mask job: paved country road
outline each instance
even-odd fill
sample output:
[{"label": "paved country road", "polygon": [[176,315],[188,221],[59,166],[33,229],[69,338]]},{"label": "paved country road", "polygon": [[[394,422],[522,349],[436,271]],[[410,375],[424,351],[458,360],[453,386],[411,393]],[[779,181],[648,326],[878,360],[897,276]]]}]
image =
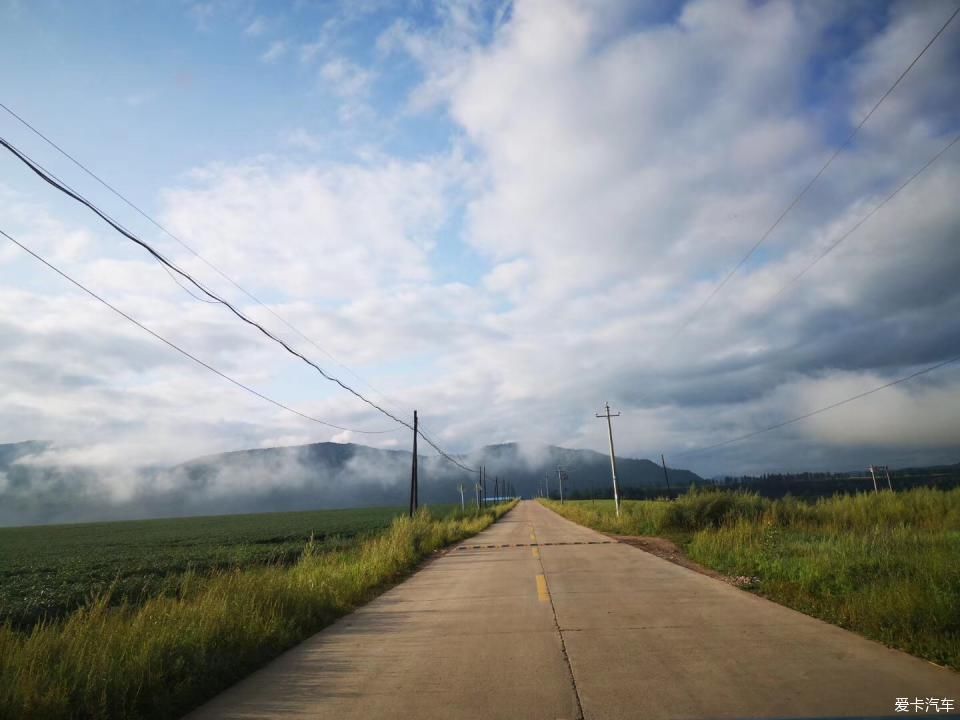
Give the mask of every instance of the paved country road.
[{"label": "paved country road", "polygon": [[405,582],[311,638],[188,716],[191,720],[273,718],[349,719],[394,718],[620,719],[912,717],[918,712],[895,712],[896,698],[950,698],[960,705],[960,675],[811,618],[571,523],[532,501],[522,502],[498,523],[428,563]]}]

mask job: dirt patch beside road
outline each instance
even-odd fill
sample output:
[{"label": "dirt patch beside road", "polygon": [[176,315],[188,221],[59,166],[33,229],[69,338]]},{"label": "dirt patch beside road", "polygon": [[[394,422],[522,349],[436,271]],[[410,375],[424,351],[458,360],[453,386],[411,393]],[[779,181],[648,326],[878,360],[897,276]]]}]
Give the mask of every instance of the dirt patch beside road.
[{"label": "dirt patch beside road", "polygon": [[691,570],[742,588],[749,588],[755,586],[758,582],[758,578],[736,577],[730,577],[692,561],[681,548],[669,539],[655,536],[637,536],[607,535],[618,542],[635,547]]}]

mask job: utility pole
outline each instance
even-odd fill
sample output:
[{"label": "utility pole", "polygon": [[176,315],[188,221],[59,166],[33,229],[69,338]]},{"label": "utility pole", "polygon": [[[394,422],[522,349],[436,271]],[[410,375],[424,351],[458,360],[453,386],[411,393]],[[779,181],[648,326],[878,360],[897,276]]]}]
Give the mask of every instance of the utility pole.
[{"label": "utility pole", "polygon": [[611,415],[609,404],[605,402],[605,414],[596,414],[596,418],[606,418],[608,425],[608,432],[613,489],[616,513],[618,518],[620,515],[620,493],[616,471],[616,466],[614,444],[613,439],[611,418],[620,416],[620,412]]},{"label": "utility pole", "polygon": [[416,410],[414,410],[413,439],[411,486],[410,493],[409,514],[412,519],[417,509],[418,499],[417,495],[418,485],[418,466],[417,447],[418,425],[418,415]]},{"label": "utility pole", "polygon": [[870,466],[870,470],[874,485],[875,492],[878,491],[876,475],[876,472],[883,471],[888,484],[888,488],[892,493],[892,482],[888,466],[885,465],[881,466]]},{"label": "utility pole", "polygon": [[548,500],[551,499],[549,488],[549,473],[545,473],[545,481],[546,497]]},{"label": "utility pole", "polygon": [[661,454],[662,465],[668,494],[669,496],[670,487],[669,478],[667,468],[663,454]]},{"label": "utility pole", "polygon": [[461,495],[461,507],[462,511],[465,511],[465,506],[464,483],[460,482],[459,486],[459,490]]},{"label": "utility pole", "polygon": [[500,495],[500,490],[499,477],[495,476],[494,499],[495,504],[498,500]]},{"label": "utility pole", "polygon": [[557,470],[559,488],[560,500],[560,504],[563,504],[563,484],[562,486],[563,474],[564,474],[562,468],[558,465]]}]

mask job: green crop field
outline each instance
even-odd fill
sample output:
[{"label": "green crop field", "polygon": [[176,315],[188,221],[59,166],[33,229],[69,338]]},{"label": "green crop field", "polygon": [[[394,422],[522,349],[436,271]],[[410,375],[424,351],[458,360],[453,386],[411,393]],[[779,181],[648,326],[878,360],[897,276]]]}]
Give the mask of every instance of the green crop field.
[{"label": "green crop field", "polygon": [[[0,720],[53,720],[77,718],[130,719],[179,717],[296,643],[319,630],[400,579],[434,551],[483,530],[513,506],[509,503],[464,512],[445,506],[421,509],[413,519],[397,508],[220,517],[1,530],[2,570],[17,581],[19,591],[4,590],[20,607],[23,618],[35,617],[38,596],[50,594],[63,617],[21,628],[0,622]],[[118,598],[116,591],[97,595],[96,587],[127,572],[133,598]]]},{"label": "green crop field", "polygon": [[368,508],[360,509],[293,512],[66,525],[0,528],[0,624],[7,621],[20,628],[28,628],[42,618],[60,618],[110,589],[113,603],[140,604],[144,599],[176,592],[183,573],[190,571],[203,575],[220,570],[278,563],[287,565],[299,559],[311,535],[318,549],[340,550],[389,527],[393,519],[404,512],[399,508]]}]

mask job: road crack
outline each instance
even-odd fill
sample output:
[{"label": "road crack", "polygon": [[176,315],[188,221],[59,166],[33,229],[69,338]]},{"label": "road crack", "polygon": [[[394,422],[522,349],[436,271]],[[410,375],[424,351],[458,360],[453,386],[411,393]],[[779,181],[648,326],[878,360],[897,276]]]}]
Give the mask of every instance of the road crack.
[{"label": "road crack", "polygon": [[570,683],[573,690],[576,703],[576,716],[575,720],[584,720],[584,717],[581,698],[572,667],[566,647],[563,631],[560,627],[552,594],[549,590],[549,581],[543,563],[542,556],[538,556],[537,559],[540,566],[541,573],[547,588],[547,594],[556,631],[560,641],[562,658],[567,669]]}]

